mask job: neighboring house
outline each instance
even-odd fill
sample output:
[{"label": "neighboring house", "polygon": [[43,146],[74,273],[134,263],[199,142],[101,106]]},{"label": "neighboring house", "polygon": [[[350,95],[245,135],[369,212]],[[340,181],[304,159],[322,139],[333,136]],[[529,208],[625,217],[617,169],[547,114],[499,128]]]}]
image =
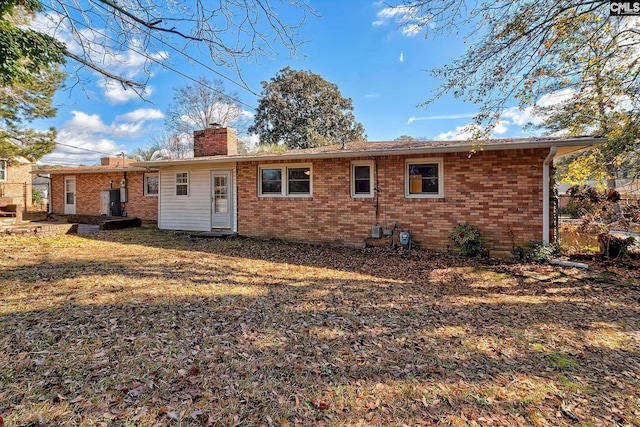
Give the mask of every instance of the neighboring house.
[{"label": "neighboring house", "polygon": [[157,221],[158,207],[158,175],[157,170],[130,165],[135,160],[119,157],[101,158],[101,165],[40,169],[38,174],[50,174],[50,211],[55,214],[78,215],[89,215],[124,216],[137,217],[143,220]]},{"label": "neighboring house", "polygon": [[32,206],[32,163],[23,158],[19,157],[11,160],[4,159],[0,159],[0,205],[14,204],[22,206],[24,210],[30,210]]},{"label": "neighboring house", "polygon": [[[345,244],[362,244],[377,223],[388,230],[395,223],[402,229],[410,229],[413,236],[423,247],[442,250],[449,246],[448,233],[459,223],[468,222],[479,227],[485,234],[488,249],[508,249],[534,239],[548,242],[550,238],[553,178],[549,172],[554,157],[602,142],[595,138],[548,138],[472,141],[417,141],[363,142],[284,152],[238,155],[234,129],[214,127],[194,132],[194,158],[158,161],[140,162],[135,166],[158,168],[160,178],[158,226],[163,229],[210,231],[217,228],[226,229],[247,236]],[[479,150],[470,155],[474,147]]]}]

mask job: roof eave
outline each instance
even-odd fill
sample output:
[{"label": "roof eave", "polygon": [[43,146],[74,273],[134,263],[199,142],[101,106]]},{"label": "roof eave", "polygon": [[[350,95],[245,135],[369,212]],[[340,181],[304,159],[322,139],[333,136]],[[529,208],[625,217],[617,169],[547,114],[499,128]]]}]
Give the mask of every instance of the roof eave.
[{"label": "roof eave", "polygon": [[293,151],[268,155],[240,156],[224,156],[198,157],[176,160],[176,159],[151,162],[137,162],[133,164],[139,167],[166,167],[178,165],[188,165],[206,163],[222,163],[235,162],[292,160],[338,158],[353,157],[367,157],[395,155],[441,154],[458,152],[511,150],[557,147],[576,147],[576,149],[583,149],[606,142],[605,138],[591,137],[582,137],[580,138],[570,138],[562,140],[547,141],[494,144],[487,144],[483,145],[473,141],[463,145],[432,147],[427,146],[392,149],[345,150],[332,152],[300,153]]},{"label": "roof eave", "polygon": [[31,173],[42,174],[60,175],[63,174],[85,174],[106,173],[129,172],[150,172],[149,167],[143,167],[112,168],[96,169],[77,169],[72,167],[63,169],[57,169],[47,170],[46,168],[33,170]]}]

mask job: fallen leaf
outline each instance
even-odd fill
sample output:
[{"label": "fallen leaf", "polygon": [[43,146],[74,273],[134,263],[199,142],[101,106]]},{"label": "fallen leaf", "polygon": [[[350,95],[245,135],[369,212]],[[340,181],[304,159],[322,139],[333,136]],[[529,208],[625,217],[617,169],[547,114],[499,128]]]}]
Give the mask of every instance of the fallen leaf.
[{"label": "fallen leaf", "polygon": [[321,400],[318,400],[313,402],[313,405],[317,407],[318,409],[323,410],[327,410],[329,407],[329,405],[325,402]]}]

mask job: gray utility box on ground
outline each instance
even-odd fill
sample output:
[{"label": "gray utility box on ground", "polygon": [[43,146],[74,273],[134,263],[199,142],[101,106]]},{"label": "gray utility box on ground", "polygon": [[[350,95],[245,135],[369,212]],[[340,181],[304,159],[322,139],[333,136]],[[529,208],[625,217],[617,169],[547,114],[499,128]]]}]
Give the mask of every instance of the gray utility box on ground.
[{"label": "gray utility box on ground", "polygon": [[100,214],[110,216],[121,216],[122,214],[121,204],[122,200],[121,195],[121,191],[126,189],[110,189],[101,191],[101,205]]}]

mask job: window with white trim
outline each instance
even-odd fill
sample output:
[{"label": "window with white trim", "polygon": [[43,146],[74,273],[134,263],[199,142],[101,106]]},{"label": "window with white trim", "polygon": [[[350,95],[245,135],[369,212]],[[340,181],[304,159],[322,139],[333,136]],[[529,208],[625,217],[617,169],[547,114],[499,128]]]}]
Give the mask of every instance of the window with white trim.
[{"label": "window with white trim", "polygon": [[0,160],[0,181],[6,181],[7,179],[7,161],[5,160]]},{"label": "window with white trim", "polygon": [[188,196],[189,192],[189,176],[187,172],[180,172],[175,174],[176,184],[176,196]]},{"label": "window with white trim", "polygon": [[444,197],[443,184],[443,164],[442,159],[411,159],[406,161],[405,172],[405,197],[410,198],[440,198]]},{"label": "window with white trim", "polygon": [[159,184],[159,174],[155,173],[144,174],[144,196],[158,196]]},{"label": "window with white trim", "polygon": [[312,194],[312,169],[310,164],[293,164],[289,165],[265,165],[259,167],[258,182],[258,194],[262,197],[310,197]]},{"label": "window with white trim", "polygon": [[374,196],[374,165],[372,161],[368,161],[355,161],[351,162],[351,197],[358,198],[368,198]]}]

